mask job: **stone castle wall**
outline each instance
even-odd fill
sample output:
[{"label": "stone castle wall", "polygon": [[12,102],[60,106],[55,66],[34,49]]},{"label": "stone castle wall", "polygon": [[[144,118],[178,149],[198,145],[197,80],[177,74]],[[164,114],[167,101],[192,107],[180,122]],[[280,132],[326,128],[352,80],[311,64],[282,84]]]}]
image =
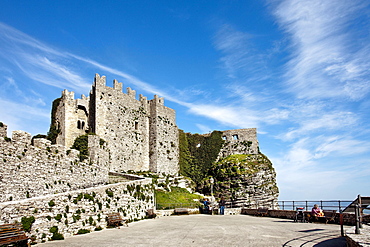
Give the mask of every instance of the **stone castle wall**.
[{"label": "stone castle wall", "polygon": [[153,100],[149,100],[141,95],[139,95],[139,100],[136,99],[136,91],[127,87],[127,93],[122,92],[122,84],[115,80],[113,82],[113,88],[106,86],[106,77],[96,74],[93,86],[91,91],[89,97],[82,96],[82,98],[75,100],[73,92],[63,91],[55,116],[56,124],[60,130],[56,143],[70,147],[73,143],[75,138],[88,132],[95,133],[107,142],[107,148],[109,155],[110,171],[124,171],[131,170],[138,171],[142,170],[144,171],[149,170],[153,172],[175,174],[179,172],[178,163],[178,130],[176,125],[175,112],[174,110],[164,106],[164,99],[156,96]]},{"label": "stone castle wall", "polygon": [[[14,131],[11,140],[5,138],[6,136],[0,137],[0,202],[16,200],[57,193],[100,185],[108,182],[108,164],[106,161],[107,153],[104,146],[100,147],[99,142],[96,136],[90,137],[92,161],[97,163],[90,162],[87,160],[82,163],[79,159],[79,151],[73,149],[69,150],[60,145],[51,145],[50,141],[42,138],[34,139],[34,145],[31,144],[31,134],[21,131]],[[6,125],[0,128],[0,134],[6,130]]]},{"label": "stone castle wall", "polygon": [[167,174],[176,174],[179,170],[179,146],[178,148],[179,138],[178,129],[176,125],[175,112],[174,110],[164,106],[164,99],[156,97],[150,101],[150,111],[151,115],[150,122],[150,135],[154,137],[150,141],[150,164],[157,164],[150,169],[154,172],[163,172]]},{"label": "stone castle wall", "polygon": [[219,159],[226,157],[233,154],[259,154],[259,145],[257,137],[257,128],[248,128],[246,129],[239,129],[222,131],[222,137],[225,142],[218,156],[218,160]]},{"label": "stone castle wall", "polygon": [[3,124],[5,123],[0,122],[0,137],[7,137],[7,125]]},{"label": "stone castle wall", "polygon": [[91,108],[95,115],[94,122],[91,124],[93,131],[107,142],[111,157],[110,162],[111,164],[110,169],[113,171],[133,170],[137,171],[142,170],[149,170],[149,156],[148,109],[148,103],[145,97],[140,96],[140,101],[136,100],[136,91],[128,89],[126,94],[122,92],[122,84],[114,80],[114,88],[105,86],[105,77],[96,76],[91,96],[90,97],[95,99],[95,108]]},{"label": "stone castle wall", "polygon": [[45,242],[52,237],[51,228],[56,226],[61,234],[65,237],[69,237],[77,234],[78,230],[83,229],[94,231],[96,227],[106,228],[107,225],[106,218],[108,214],[119,212],[122,217],[131,221],[144,218],[147,210],[155,207],[154,200],[154,192],[151,179],[150,178],[114,184],[104,185],[86,189],[76,190],[50,195],[31,198],[18,201],[12,201],[0,203],[0,224],[20,222],[22,217],[35,217],[36,221],[32,225],[31,231],[27,235],[32,238],[34,242]]}]

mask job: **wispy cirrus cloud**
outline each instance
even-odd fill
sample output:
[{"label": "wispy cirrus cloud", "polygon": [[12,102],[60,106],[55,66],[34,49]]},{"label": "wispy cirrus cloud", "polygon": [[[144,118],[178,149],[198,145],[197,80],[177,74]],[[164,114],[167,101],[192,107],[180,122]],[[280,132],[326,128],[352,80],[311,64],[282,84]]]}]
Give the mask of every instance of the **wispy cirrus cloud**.
[{"label": "wispy cirrus cloud", "polygon": [[[369,4],[362,1],[323,1],[319,0],[305,1],[286,0],[280,2],[274,11],[274,14],[280,27],[290,36],[291,46],[291,57],[286,66],[285,78],[287,79],[288,91],[294,92],[299,98],[329,98],[344,97],[353,100],[361,99],[370,92],[370,84],[368,79],[370,74],[368,67],[370,64],[370,58],[369,56],[370,48],[369,44],[364,46],[364,40],[368,40],[370,36],[364,37],[360,37],[355,28],[351,28],[356,24],[355,19],[359,20],[362,16],[367,14],[361,12],[364,7]],[[356,37],[360,38],[358,42],[353,42]]]}]

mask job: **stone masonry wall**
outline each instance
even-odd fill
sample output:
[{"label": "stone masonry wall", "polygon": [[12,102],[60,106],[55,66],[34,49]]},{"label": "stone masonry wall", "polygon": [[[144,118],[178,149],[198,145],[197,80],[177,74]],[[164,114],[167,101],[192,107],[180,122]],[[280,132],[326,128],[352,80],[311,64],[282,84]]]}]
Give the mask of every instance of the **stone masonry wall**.
[{"label": "stone masonry wall", "polygon": [[218,159],[226,157],[233,154],[259,154],[259,145],[257,137],[257,128],[249,128],[247,129],[239,129],[222,131],[222,137],[225,141],[225,142],[218,156]]},{"label": "stone masonry wall", "polygon": [[0,123],[0,137],[7,137],[7,125],[6,125],[1,122]]},{"label": "stone masonry wall", "polygon": [[[21,131],[13,131],[13,135],[10,141],[6,141],[4,137],[0,137],[0,202],[23,199],[57,193],[99,185],[108,182],[108,167],[106,162],[102,161],[99,155],[104,159],[105,149],[99,147],[97,141],[95,141],[95,147],[91,147],[95,156],[95,160],[99,162],[98,165],[91,163],[87,160],[81,162],[78,157],[79,151],[72,149],[67,151],[64,146],[58,145],[51,145],[50,141],[43,139],[34,139],[34,145],[31,145],[31,134]],[[5,128],[0,127],[0,132]]]},{"label": "stone masonry wall", "polygon": [[176,124],[176,116],[174,110],[165,106],[164,105],[164,99],[156,97],[150,101],[150,137],[150,157],[151,171],[175,175],[179,170],[178,159],[179,161],[179,146],[178,148],[179,139],[178,128]]},{"label": "stone masonry wall", "polygon": [[144,218],[148,209],[154,208],[154,192],[151,178],[144,179],[121,183],[105,185],[91,188],[66,192],[53,195],[43,196],[16,201],[12,201],[0,203],[0,224],[20,222],[22,217],[35,217],[35,221],[32,226],[31,230],[27,235],[33,239],[33,241],[38,243],[46,241],[54,235],[50,231],[51,228],[56,226],[58,230],[64,237],[68,237],[77,234],[78,230],[85,229],[92,231],[98,227],[104,228],[107,226],[106,217],[109,213],[119,212],[122,217],[131,221]]},{"label": "stone masonry wall", "polygon": [[133,170],[137,171],[144,170],[149,170],[149,155],[148,110],[147,101],[145,97],[140,96],[140,101],[135,99],[135,91],[128,88],[126,94],[122,92],[122,83],[114,82],[114,88],[105,86],[105,77],[100,77],[96,75],[92,93],[95,104],[95,122],[92,124],[96,134],[103,138],[107,143],[110,154],[110,170],[114,171]]}]

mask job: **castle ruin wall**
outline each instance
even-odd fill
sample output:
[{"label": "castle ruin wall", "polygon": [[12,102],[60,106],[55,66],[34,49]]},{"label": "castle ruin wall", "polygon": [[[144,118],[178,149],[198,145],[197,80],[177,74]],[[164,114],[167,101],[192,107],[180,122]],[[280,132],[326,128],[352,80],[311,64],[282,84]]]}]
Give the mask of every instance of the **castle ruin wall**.
[{"label": "castle ruin wall", "polygon": [[32,225],[30,232],[26,233],[29,237],[33,236],[33,241],[37,243],[48,241],[54,235],[49,231],[53,227],[58,227],[58,231],[65,237],[70,237],[77,234],[79,229],[85,229],[93,232],[97,227],[106,228],[107,226],[106,218],[108,214],[119,212],[123,218],[132,221],[139,219],[143,219],[146,215],[147,210],[155,207],[154,198],[154,191],[152,185],[152,179],[146,178],[138,180],[113,184],[102,185],[86,189],[74,190],[62,193],[35,197],[16,201],[0,202],[0,224],[20,222],[22,217],[35,217],[35,221]]},{"label": "castle ruin wall", "polygon": [[222,131],[222,137],[225,142],[219,153],[218,158],[219,159],[235,154],[259,154],[259,145],[257,137],[257,128],[247,128],[245,129],[238,129]]},{"label": "castle ruin wall", "polygon": [[122,85],[115,82],[115,88],[105,86],[105,77],[100,78],[97,74],[92,92],[94,100],[94,110],[95,117],[92,123],[92,128],[96,134],[105,140],[108,144],[108,148],[110,152],[110,171],[145,170],[149,170],[149,140],[148,125],[149,125],[147,101],[142,100],[140,101],[135,99],[136,93],[128,87],[126,94],[121,91]]},{"label": "castle ruin wall", "polygon": [[[34,145],[31,145],[31,135],[23,131],[14,131],[10,141],[3,137],[0,137],[0,202],[16,200],[57,193],[72,190],[94,186],[108,182],[108,164],[101,161],[99,165],[91,163],[87,160],[81,162],[79,159],[79,151],[75,150],[67,150],[63,145],[51,145],[51,142],[43,138],[34,139]],[[100,149],[99,154],[103,155],[106,151],[95,146],[94,149]],[[4,131],[5,127],[0,127],[0,131]]]},{"label": "castle ruin wall", "polygon": [[174,175],[178,173],[179,169],[178,161],[179,159],[179,146],[178,148],[179,139],[178,128],[176,124],[176,115],[174,110],[165,106],[164,105],[164,99],[159,97],[155,95],[155,98],[149,102],[150,106],[150,155],[151,171],[158,172],[162,172]]}]

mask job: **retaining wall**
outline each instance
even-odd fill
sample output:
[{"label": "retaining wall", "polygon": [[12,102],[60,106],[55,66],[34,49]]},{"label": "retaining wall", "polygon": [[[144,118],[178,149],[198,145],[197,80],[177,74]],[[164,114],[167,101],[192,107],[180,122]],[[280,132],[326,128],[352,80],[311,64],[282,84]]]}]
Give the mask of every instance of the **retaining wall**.
[{"label": "retaining wall", "polygon": [[77,234],[78,230],[85,229],[92,231],[98,227],[107,228],[106,216],[110,213],[115,212],[119,212],[123,218],[133,221],[144,218],[148,209],[154,208],[154,192],[152,183],[152,179],[148,178],[121,183],[105,185],[91,188],[72,191],[51,195],[37,197],[16,201],[11,201],[0,203],[0,224],[17,222],[21,222],[22,217],[34,217],[35,221],[32,225],[30,232],[26,234],[32,238],[33,242],[44,242],[50,240],[54,234],[50,232],[51,227],[58,226],[58,232],[67,237]]}]

